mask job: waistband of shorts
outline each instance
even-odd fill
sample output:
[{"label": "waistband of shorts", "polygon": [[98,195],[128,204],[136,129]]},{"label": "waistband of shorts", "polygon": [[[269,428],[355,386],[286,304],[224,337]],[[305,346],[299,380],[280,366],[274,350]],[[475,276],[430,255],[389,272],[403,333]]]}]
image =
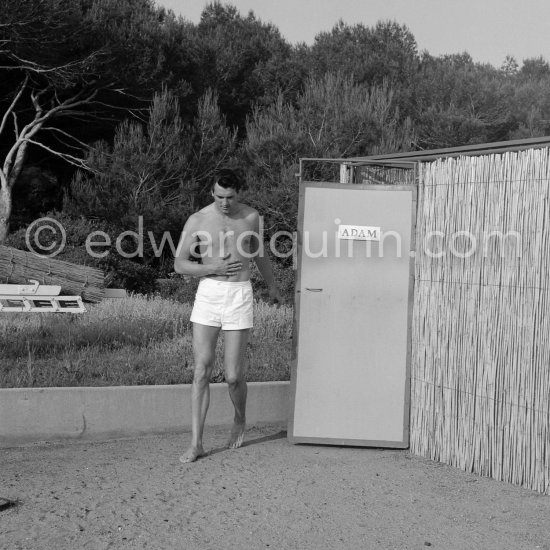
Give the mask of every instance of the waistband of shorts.
[{"label": "waistband of shorts", "polygon": [[204,277],[200,279],[200,284],[205,284],[219,286],[223,286],[227,288],[231,288],[247,287],[252,285],[250,279],[243,281],[222,281],[214,279],[208,277]]}]

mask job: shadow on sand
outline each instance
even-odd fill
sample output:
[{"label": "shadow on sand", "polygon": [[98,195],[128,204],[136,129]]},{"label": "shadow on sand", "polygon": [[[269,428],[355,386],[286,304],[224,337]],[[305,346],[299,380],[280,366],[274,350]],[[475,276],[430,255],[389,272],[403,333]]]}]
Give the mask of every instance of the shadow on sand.
[{"label": "shadow on sand", "polygon": [[[287,435],[286,429],[274,434],[261,437],[249,440],[245,440],[241,446],[243,448],[252,445],[274,440],[285,438]],[[207,458],[218,453],[230,450],[234,450],[224,446],[224,447],[215,448],[206,453],[202,458]]]}]

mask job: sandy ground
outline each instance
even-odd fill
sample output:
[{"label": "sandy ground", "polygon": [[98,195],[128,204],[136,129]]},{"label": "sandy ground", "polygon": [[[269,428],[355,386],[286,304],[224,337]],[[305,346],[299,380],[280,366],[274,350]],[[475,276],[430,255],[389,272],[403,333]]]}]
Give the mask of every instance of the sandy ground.
[{"label": "sandy ground", "polygon": [[0,512],[0,548],[5,549],[101,549],[112,548],[189,549],[426,549],[550,549],[550,498],[518,487],[480,477],[413,456],[406,451],[289,444],[279,426],[249,429],[245,446],[237,450],[223,449],[227,428],[207,428],[205,442],[211,453],[194,464],[182,465],[177,460],[189,441],[189,433],[164,435],[105,442],[76,442],[32,445],[0,450],[0,496],[17,501],[17,505]]}]

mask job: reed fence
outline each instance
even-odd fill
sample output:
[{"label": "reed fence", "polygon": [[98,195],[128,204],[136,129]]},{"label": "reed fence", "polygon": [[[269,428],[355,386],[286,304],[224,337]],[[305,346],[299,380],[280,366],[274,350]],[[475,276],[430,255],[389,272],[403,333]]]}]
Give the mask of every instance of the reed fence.
[{"label": "reed fence", "polygon": [[74,264],[0,245],[0,283],[15,284],[27,284],[30,279],[38,280],[40,284],[61,286],[61,295],[80,295],[84,300],[92,302],[100,302],[104,295],[104,275],[102,271],[91,267]]},{"label": "reed fence", "polygon": [[412,342],[410,435],[411,452],[473,472],[520,485],[546,494],[550,492],[550,151],[546,148],[481,156],[450,158],[422,164],[420,168],[417,225],[417,252]]}]

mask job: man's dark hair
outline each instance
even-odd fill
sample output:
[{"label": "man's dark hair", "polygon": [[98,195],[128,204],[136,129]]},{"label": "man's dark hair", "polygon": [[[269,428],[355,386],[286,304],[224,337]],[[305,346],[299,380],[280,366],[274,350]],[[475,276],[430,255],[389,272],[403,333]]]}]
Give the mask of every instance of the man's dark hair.
[{"label": "man's dark hair", "polygon": [[217,183],[222,187],[226,189],[231,188],[238,192],[242,189],[244,185],[242,177],[234,170],[230,168],[222,168],[216,172],[214,180],[212,187]]}]

